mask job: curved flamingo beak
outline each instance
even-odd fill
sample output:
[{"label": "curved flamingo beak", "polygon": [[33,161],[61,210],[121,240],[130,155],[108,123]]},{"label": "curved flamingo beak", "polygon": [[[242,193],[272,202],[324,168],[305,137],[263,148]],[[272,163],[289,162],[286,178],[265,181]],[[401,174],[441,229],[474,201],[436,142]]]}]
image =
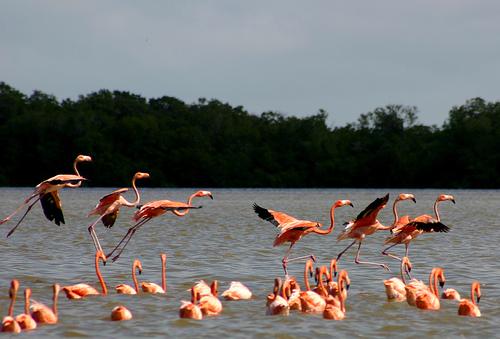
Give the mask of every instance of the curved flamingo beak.
[{"label": "curved flamingo beak", "polygon": [[416,199],[414,197],[412,198],[410,199],[415,203],[416,203]]},{"label": "curved flamingo beak", "polygon": [[443,288],[445,284],[445,282],[444,281],[440,281],[439,284],[441,288]]}]

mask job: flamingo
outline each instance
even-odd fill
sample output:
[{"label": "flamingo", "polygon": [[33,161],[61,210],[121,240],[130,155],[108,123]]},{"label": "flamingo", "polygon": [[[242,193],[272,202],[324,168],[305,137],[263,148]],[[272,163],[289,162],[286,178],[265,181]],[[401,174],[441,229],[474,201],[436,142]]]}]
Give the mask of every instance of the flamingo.
[{"label": "flamingo", "polygon": [[481,295],[480,286],[479,282],[476,281],[471,284],[471,300],[465,299],[461,299],[458,309],[458,315],[476,317],[480,317],[481,313],[477,305],[474,297],[477,296],[477,303],[479,303]]},{"label": "flamingo", "polygon": [[312,290],[315,292],[321,296],[321,297],[326,298],[329,294],[329,290],[328,292],[327,287],[324,286],[323,280],[323,276],[326,276],[326,279],[327,283],[330,279],[330,276],[328,270],[326,266],[316,267],[315,278],[317,282],[317,286]]},{"label": "flamingo", "polygon": [[57,301],[60,289],[60,284],[53,284],[53,303],[52,310],[43,304],[38,302],[34,301],[30,308],[32,317],[38,324],[42,323],[47,324],[54,324],[58,322],[58,318]]},{"label": "flamingo", "polygon": [[96,221],[89,225],[88,230],[93,240],[96,251],[101,250],[102,252],[102,248],[100,244],[94,228],[99,221],[102,221],[105,227],[110,228],[113,226],[118,216],[120,208],[123,206],[130,207],[136,207],[140,202],[140,195],[135,184],[137,179],[145,179],[150,177],[149,173],[137,172],[132,179],[132,187],[134,191],[136,199],[132,202],[128,201],[121,195],[129,190],[129,188],[122,188],[114,191],[102,197],[99,202],[92,211],[89,212],[88,216],[95,215],[100,215]]},{"label": "flamingo", "polygon": [[99,260],[102,260],[104,265],[106,262],[106,258],[102,251],[97,251],[95,255],[95,271],[98,279],[101,285],[102,291],[100,292],[93,287],[87,284],[82,283],[74,285],[68,286],[63,287],[63,291],[65,292],[68,299],[80,299],[92,295],[97,295],[101,294],[103,295],[107,295],[107,287],[103,278],[100,272],[99,265]]},{"label": "flamingo", "polygon": [[341,240],[349,238],[353,238],[355,240],[337,255],[337,261],[339,261],[342,255],[352,246],[357,242],[359,242],[359,244],[355,259],[355,264],[363,264],[379,266],[389,271],[389,267],[385,264],[373,262],[363,261],[359,260],[361,244],[367,235],[370,235],[380,230],[390,230],[393,226],[384,226],[376,219],[378,214],[386,205],[389,198],[389,193],[383,197],[375,199],[372,203],[367,206],[363,211],[359,213],[355,220],[348,222],[343,232],[338,235],[337,240]]},{"label": "flamingo", "polygon": [[406,193],[402,193],[398,195],[393,204],[393,210],[394,220],[391,231],[405,225],[406,224],[410,221],[410,216],[406,215],[399,217],[397,210],[397,203],[398,203],[405,200],[409,200],[411,199],[415,204],[416,202],[415,195]]},{"label": "flamingo", "polygon": [[338,286],[337,282],[334,281],[334,279],[337,275],[338,266],[337,264],[337,260],[333,258],[330,262],[330,268],[327,285],[327,290],[330,295],[334,295],[339,292],[338,291]]},{"label": "flamingo", "polygon": [[181,301],[181,306],[179,310],[179,317],[182,318],[188,318],[197,320],[201,320],[203,317],[202,311],[197,303],[199,297],[198,292],[196,289],[192,288],[190,289],[191,293],[191,300],[190,302],[186,301]]},{"label": "flamingo", "polygon": [[300,287],[298,283],[294,277],[290,277],[283,282],[282,287],[282,297],[287,301],[290,310],[296,310],[300,311],[302,310],[301,306],[300,293],[301,292]]},{"label": "flamingo", "polygon": [[347,290],[350,285],[350,280],[347,271],[343,270],[339,274],[337,283],[339,288],[338,293],[335,297],[330,297],[327,302],[327,304],[323,313],[323,318],[333,320],[344,320],[346,311],[345,306],[345,301],[347,297]]},{"label": "flamingo", "polygon": [[[199,280],[201,281],[196,282],[193,288],[197,290],[198,294],[199,297],[211,294],[211,287],[203,280]],[[188,291],[190,290],[189,288]]]},{"label": "flamingo", "polygon": [[229,300],[233,301],[238,300],[243,300],[250,299],[252,296],[252,292],[245,285],[238,281],[232,281],[229,288],[222,293],[221,296],[225,298],[225,300]]},{"label": "flamingo", "polygon": [[348,205],[354,207],[350,200],[338,200],[331,206],[330,213],[330,225],[328,229],[320,229],[322,224],[314,221],[304,220],[300,220],[281,212],[275,211],[270,209],[266,209],[254,203],[253,207],[255,212],[262,219],[268,221],[280,229],[280,233],[276,237],[272,246],[277,246],[287,242],[291,243],[282,260],[282,265],[286,276],[288,276],[287,265],[289,262],[314,256],[311,255],[289,259],[287,259],[294,244],[304,236],[310,233],[315,233],[321,235],[326,235],[332,232],[334,228],[334,213],[336,208]]},{"label": "flamingo", "polygon": [[444,290],[441,296],[442,299],[453,300],[461,300],[461,297],[459,292],[452,288],[446,288],[448,289]]},{"label": "flamingo", "polygon": [[304,271],[304,282],[306,291],[301,291],[300,294],[301,308],[302,312],[313,313],[318,313],[323,312],[326,306],[326,302],[322,296],[317,293],[312,291],[309,284],[308,277],[308,273],[312,274],[313,270],[313,262],[310,258],[306,263]]},{"label": "flamingo", "polygon": [[435,268],[431,271],[431,275],[429,281],[429,289],[421,289],[417,291],[415,303],[418,308],[428,310],[437,310],[440,308],[440,304],[438,291],[437,284],[438,280],[441,287],[443,287],[445,283],[445,279],[444,272],[442,268]]},{"label": "flamingo", "polygon": [[36,329],[37,325],[36,322],[30,314],[29,310],[30,306],[31,289],[27,287],[24,291],[25,303],[24,313],[17,316],[16,316],[15,320],[20,326],[22,330],[29,330]]},{"label": "flamingo", "polygon": [[207,295],[203,296],[199,299],[199,305],[202,311],[203,315],[214,316],[212,315],[217,315],[221,313],[223,308],[221,302],[217,297],[218,293],[218,284],[217,280],[214,280],[211,285],[211,293]]},{"label": "flamingo", "polygon": [[288,316],[290,308],[286,299],[279,295],[280,288],[282,284],[281,280],[279,277],[275,278],[273,292],[267,296],[267,306],[266,315],[281,315]]},{"label": "flamingo", "polygon": [[117,245],[107,256],[111,256],[119,247],[126,240],[123,246],[116,256],[113,257],[112,262],[116,261],[119,257],[136,231],[152,218],[159,216],[169,211],[176,215],[181,217],[187,214],[190,209],[198,209],[202,206],[194,206],[191,204],[193,199],[197,197],[209,197],[213,199],[211,192],[207,191],[198,191],[189,196],[187,203],[165,200],[152,201],[140,206],[140,209],[135,213],[133,218],[136,223],[134,226],[130,227],[126,234]]},{"label": "flamingo", "polygon": [[132,313],[124,306],[120,305],[113,308],[111,314],[111,319],[112,321],[116,321],[129,320],[133,318]]},{"label": "flamingo", "polygon": [[388,301],[396,301],[400,302],[406,300],[406,291],[405,287],[406,285],[405,272],[410,272],[412,268],[412,265],[408,258],[409,257],[403,257],[401,263],[401,279],[395,277],[385,280],[384,281],[384,285]]},{"label": "flamingo", "polygon": [[136,295],[139,291],[139,287],[136,275],[136,271],[137,269],[140,275],[142,272],[142,265],[139,259],[135,259],[132,266],[132,279],[134,284],[134,288],[129,285],[125,284],[120,284],[115,286],[115,289],[118,294],[123,294]]},{"label": "flamingo", "polygon": [[14,307],[16,296],[19,286],[19,282],[15,279],[11,281],[11,285],[9,290],[10,304],[8,310],[8,315],[3,318],[2,323],[2,327],[1,331],[4,332],[20,333],[22,331],[20,326],[13,316],[14,312]]},{"label": "flamingo", "polygon": [[165,294],[166,292],[166,256],[165,252],[160,254],[162,266],[162,278],[161,276],[162,282],[162,286],[160,286],[154,283],[148,282],[143,282],[141,283],[141,287],[143,292],[157,294],[155,293]]},{"label": "flamingo", "polygon": [[43,211],[47,219],[54,222],[58,227],[61,223],[65,224],[62,208],[62,204],[58,192],[61,188],[68,187],[73,188],[80,187],[82,182],[82,181],[88,180],[80,175],[77,168],[78,162],[91,161],[93,160],[90,156],[82,155],[78,155],[74,161],[73,167],[76,174],[60,174],[43,181],[36,186],[34,192],[12,213],[4,219],[0,221],[0,225],[8,221],[18,212],[28,204],[28,207],[24,214],[13,228],[8,232],[7,237],[9,237],[17,228],[37,201],[40,200]]},{"label": "flamingo", "polygon": [[428,233],[431,232],[449,232],[449,227],[441,223],[438,208],[438,204],[443,201],[451,201],[455,203],[454,197],[451,195],[440,194],[434,203],[434,208],[435,217],[428,215],[422,215],[415,218],[406,224],[392,230],[393,234],[385,242],[385,244],[393,244],[383,250],[381,254],[387,255],[396,259],[400,260],[400,258],[387,252],[391,248],[399,244],[405,244],[405,256],[408,257],[409,245],[411,241],[424,232]]}]

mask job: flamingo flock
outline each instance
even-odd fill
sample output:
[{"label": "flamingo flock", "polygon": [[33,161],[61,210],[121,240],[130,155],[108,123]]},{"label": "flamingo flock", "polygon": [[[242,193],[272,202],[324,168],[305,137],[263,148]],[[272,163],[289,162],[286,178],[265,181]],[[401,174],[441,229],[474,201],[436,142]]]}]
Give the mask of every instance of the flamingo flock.
[{"label": "flamingo flock", "polygon": [[[374,200],[353,219],[345,224],[336,240],[352,239],[351,243],[326,265],[313,266],[319,262],[313,253],[289,259],[293,246],[308,234],[328,235],[335,230],[335,209],[355,205],[349,200],[335,200],[329,211],[330,226],[323,228],[321,222],[298,219],[282,212],[262,207],[254,202],[253,209],[258,217],[273,224],[278,230],[272,246],[290,243],[281,261],[284,277],[274,277],[271,291],[265,299],[265,314],[287,316],[292,311],[320,315],[327,320],[341,320],[347,317],[346,305],[351,281],[346,269],[338,270],[341,257],[354,245],[358,244],[354,263],[379,267],[390,272],[388,264],[372,261],[361,261],[360,256],[361,246],[368,236],[380,231],[389,231],[385,244],[389,246],[382,250],[381,254],[399,261],[400,276],[384,280],[380,285],[380,291],[384,290],[388,301],[405,302],[419,309],[438,311],[442,300],[457,301],[457,315],[479,317],[481,313],[478,306],[481,295],[480,282],[472,282],[469,299],[462,299],[455,289],[447,289],[440,294],[438,285],[442,288],[446,281],[443,267],[434,267],[430,272],[427,285],[422,281],[411,277],[412,266],[409,257],[409,243],[424,233],[446,233],[451,229],[442,223],[438,209],[439,203],[446,201],[455,202],[455,197],[441,193],[434,202],[433,216],[425,214],[413,218],[407,215],[399,216],[396,204],[406,200],[416,201],[414,194],[402,193],[395,199],[392,209],[394,220],[391,225],[383,225],[378,219],[378,215],[389,202],[389,194]],[[24,288],[24,313],[14,317],[14,307],[20,284],[15,278],[11,281],[9,292],[10,303],[7,316],[2,320],[2,331],[15,333],[36,329],[39,324],[55,324],[59,321],[57,303],[59,292],[63,291],[69,300],[108,295],[108,289],[101,271],[101,263],[105,266],[111,256],[112,263],[118,259],[135,233],[148,221],[169,212],[178,217],[183,217],[192,209],[202,208],[192,204],[194,198],[213,197],[212,192],[201,190],[190,195],[185,203],[168,200],[155,200],[141,205],[140,193],[135,181],[150,178],[149,173],[137,172],[132,178],[132,188],[136,198],[131,203],[122,196],[130,188],[121,188],[102,197],[89,215],[100,215],[87,228],[95,249],[94,263],[95,273],[100,285],[100,290],[85,283],[80,283],[61,287],[57,283],[53,285],[53,303],[51,308],[31,299],[31,288]],[[6,223],[26,206],[26,210],[14,227],[7,234],[7,238],[16,230],[36,202],[40,201],[45,217],[58,225],[65,223],[58,191],[64,188],[78,188],[87,179],[81,176],[77,167],[77,163],[93,161],[90,156],[80,155],[73,162],[74,174],[57,175],[41,182],[16,210],[0,222]],[[190,301],[181,301],[178,317],[199,320],[221,314],[224,308],[220,297],[226,302],[258,298],[241,282],[233,280],[227,289],[219,295],[219,282],[214,279],[210,285],[203,280],[195,283],[188,289]],[[106,255],[102,248],[94,228],[100,222],[108,228],[115,224],[120,210],[123,206],[137,209],[133,217],[135,223],[111,251]],[[133,260],[131,275],[133,286],[121,283],[115,287],[116,293],[132,295],[143,294],[167,295],[166,274],[166,254],[161,252],[161,285],[144,281],[139,284],[137,274],[144,272],[140,259]],[[303,288],[296,278],[288,275],[288,264],[305,259]],[[110,320],[116,321],[133,319],[132,312],[122,305],[112,308]],[[403,257],[387,251],[400,244],[406,245]],[[314,276],[316,285],[312,287],[309,278]]]}]

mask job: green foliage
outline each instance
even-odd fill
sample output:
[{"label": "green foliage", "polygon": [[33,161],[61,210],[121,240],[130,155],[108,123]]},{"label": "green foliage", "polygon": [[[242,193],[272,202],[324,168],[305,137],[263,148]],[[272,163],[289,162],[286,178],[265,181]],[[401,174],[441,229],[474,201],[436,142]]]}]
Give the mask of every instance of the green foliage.
[{"label": "green foliage", "polygon": [[500,102],[486,102],[480,98],[471,99],[461,106],[452,108],[448,119],[441,128],[419,124],[416,106],[388,105],[360,115],[356,123],[334,128],[327,126],[328,113],[323,110],[303,118],[288,116],[275,112],[264,112],[259,116],[250,114],[240,106],[235,107],[217,100],[201,98],[195,103],[187,104],[176,98],[166,96],[149,99],[127,92],[102,90],[81,96],[76,100],[67,99],[60,102],[53,96],[37,91],[28,96],[0,81],[0,142],[5,146],[0,155],[0,185],[31,186],[57,173],[70,173],[72,161],[77,154],[90,154],[94,159],[93,163],[82,166],[82,173],[89,178],[91,186],[114,186],[127,185],[135,171],[148,171],[152,179],[143,184],[155,186],[208,187],[461,187],[500,188]]}]

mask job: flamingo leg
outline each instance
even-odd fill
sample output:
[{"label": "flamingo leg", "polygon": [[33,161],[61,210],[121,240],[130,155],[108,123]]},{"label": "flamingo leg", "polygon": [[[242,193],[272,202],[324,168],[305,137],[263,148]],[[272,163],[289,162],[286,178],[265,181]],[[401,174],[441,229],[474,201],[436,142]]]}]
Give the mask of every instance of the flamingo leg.
[{"label": "flamingo leg", "polygon": [[26,211],[16,225],[11,229],[7,235],[7,238],[13,233],[23,220],[34,205],[40,198],[40,195],[36,200],[29,205]]},{"label": "flamingo leg", "polygon": [[108,257],[112,255],[120,246],[123,242],[127,239],[125,243],[116,256],[114,256],[112,260],[113,262],[117,260],[125,248],[132,237],[138,229],[151,219],[151,217],[143,219],[130,228],[129,229],[126,234],[117,245],[107,256]]},{"label": "flamingo leg", "polygon": [[[24,202],[12,213],[8,216],[2,220],[0,221],[0,225],[5,223],[8,221],[25,206],[30,202],[30,200],[37,196],[39,196],[38,193],[36,194],[32,194],[30,197],[26,198]],[[35,202],[39,200],[37,198],[37,200]]]},{"label": "flamingo leg", "polygon": [[102,251],[102,247],[101,246],[94,228],[97,223],[102,219],[104,215],[101,215],[95,222],[90,225],[89,224],[88,230],[90,234],[94,244],[96,251]]},{"label": "flamingo leg", "polygon": [[390,271],[389,267],[385,264],[373,262],[366,261],[362,261],[359,259],[360,253],[360,249],[362,242],[361,240],[359,243],[359,244],[355,259],[355,263],[358,264],[362,264],[379,266],[385,269],[390,272]]},{"label": "flamingo leg", "polygon": [[401,258],[391,253],[389,253],[386,251],[393,247],[399,244],[397,243],[395,244],[394,244],[388,247],[382,251],[382,254],[387,256],[391,257],[400,261],[402,260]]},{"label": "flamingo leg", "polygon": [[343,251],[339,253],[336,259],[337,261],[338,262],[342,255],[351,247],[355,244],[357,240],[354,240],[351,244],[346,247]]}]

